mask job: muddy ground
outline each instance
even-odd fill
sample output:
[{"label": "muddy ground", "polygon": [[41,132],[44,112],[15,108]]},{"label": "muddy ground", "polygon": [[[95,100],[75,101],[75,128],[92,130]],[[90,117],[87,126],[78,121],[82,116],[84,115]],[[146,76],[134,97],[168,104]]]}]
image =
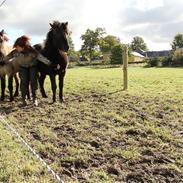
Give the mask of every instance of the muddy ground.
[{"label": "muddy ground", "polygon": [[30,101],[28,107],[21,107],[20,98],[18,98],[12,103],[7,101],[1,102],[0,109],[1,113],[5,115],[11,123],[34,148],[55,171],[57,171],[61,178],[67,182],[81,182],[85,183],[102,182],[153,183],[179,183],[183,182],[183,102],[175,98],[156,96],[141,95],[137,96],[125,92],[119,91],[111,93],[102,93],[95,91],[90,91],[90,93],[66,93],[65,98],[65,104],[56,103],[51,105],[50,99],[42,99],[39,95],[39,107],[33,107]]}]

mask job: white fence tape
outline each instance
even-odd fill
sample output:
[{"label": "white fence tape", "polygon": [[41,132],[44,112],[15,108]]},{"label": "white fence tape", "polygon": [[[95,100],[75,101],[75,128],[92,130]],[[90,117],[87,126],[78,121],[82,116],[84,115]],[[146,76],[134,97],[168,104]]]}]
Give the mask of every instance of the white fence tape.
[{"label": "white fence tape", "polygon": [[56,181],[60,183],[64,183],[63,179],[62,181],[61,179],[57,173],[43,160],[37,152],[36,154],[36,151],[25,141],[17,131],[15,128],[14,128],[9,124],[7,119],[4,119],[6,118],[0,115],[0,119],[1,123],[3,123],[6,127],[9,130],[14,133],[20,142],[22,142],[33,155],[39,160],[40,160],[40,161],[43,165],[47,167],[48,171],[51,172],[51,173],[54,177]]}]

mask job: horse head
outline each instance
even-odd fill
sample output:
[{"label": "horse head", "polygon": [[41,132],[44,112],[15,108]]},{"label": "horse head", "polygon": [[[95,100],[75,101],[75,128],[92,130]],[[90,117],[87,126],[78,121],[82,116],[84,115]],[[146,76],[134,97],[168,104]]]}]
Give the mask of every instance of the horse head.
[{"label": "horse head", "polygon": [[1,62],[4,56],[2,49],[3,48],[4,36],[4,30],[0,31],[0,60]]},{"label": "horse head", "polygon": [[7,49],[11,49],[10,48],[6,48],[5,44],[9,39],[6,34],[4,30],[0,31],[0,60],[6,55]]},{"label": "horse head", "polygon": [[4,41],[8,41],[9,39],[6,35],[6,34],[4,30],[0,31],[0,43],[1,45]]},{"label": "horse head", "polygon": [[69,48],[69,45],[67,37],[68,33],[68,22],[62,23],[58,22],[60,21],[55,21],[52,23],[50,23],[51,28],[50,32],[52,33],[52,43],[55,48],[62,52],[67,52]]}]

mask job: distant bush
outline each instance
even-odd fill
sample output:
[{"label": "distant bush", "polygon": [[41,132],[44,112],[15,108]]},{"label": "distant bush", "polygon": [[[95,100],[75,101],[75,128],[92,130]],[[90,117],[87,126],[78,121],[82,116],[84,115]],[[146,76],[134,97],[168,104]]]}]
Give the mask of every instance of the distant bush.
[{"label": "distant bush", "polygon": [[173,57],[172,62],[172,66],[183,66],[183,56],[178,56],[180,57]]},{"label": "distant bush", "polygon": [[112,64],[122,64],[123,63],[122,59],[122,55],[123,47],[122,45],[117,45],[113,47],[111,51],[111,55],[110,62]]},{"label": "distant bush", "polygon": [[162,67],[168,66],[172,66],[173,64],[172,57],[170,56],[168,57],[154,57],[146,59],[146,61],[148,65],[148,66],[153,67],[155,67],[160,66],[158,67],[164,66]]},{"label": "distant bush", "polygon": [[162,60],[162,66],[165,66],[163,67],[168,66],[172,66],[172,56],[167,56],[169,57],[163,57]]},{"label": "distant bush", "polygon": [[158,57],[154,57],[152,58],[148,58],[147,61],[148,66],[153,67],[157,66],[158,64],[159,61],[160,63],[160,58]]},{"label": "distant bush", "polygon": [[68,53],[69,59],[70,62],[75,62],[79,61],[79,54],[80,56],[79,52],[71,50],[70,49]]}]

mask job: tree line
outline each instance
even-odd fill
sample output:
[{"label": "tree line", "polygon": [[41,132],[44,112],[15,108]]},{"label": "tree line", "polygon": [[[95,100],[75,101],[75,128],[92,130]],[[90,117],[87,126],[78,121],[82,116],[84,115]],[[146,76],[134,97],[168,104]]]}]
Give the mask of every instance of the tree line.
[{"label": "tree line", "polygon": [[[104,28],[97,28],[94,30],[87,29],[85,33],[81,35],[81,40],[82,38],[83,43],[81,47],[80,54],[87,57],[89,60],[90,61],[100,55],[107,55],[111,57],[109,58],[111,63],[120,63],[121,61],[122,55],[122,51],[125,45],[124,43],[121,43],[120,39],[117,37],[113,35],[107,35],[107,34]],[[138,48],[145,50],[147,50],[147,46],[143,39],[143,38],[137,36],[135,37],[134,37],[130,45],[127,46],[129,46],[131,51],[137,50],[135,49]]]},{"label": "tree line", "polygon": [[[148,49],[147,45],[142,37],[138,36],[133,37],[133,38],[130,44],[126,45],[125,44],[121,42],[119,38],[113,35],[108,35],[105,30],[104,28],[96,28],[95,30],[87,29],[85,33],[81,35],[82,44],[81,48],[79,52],[74,51],[74,45],[72,40],[70,36],[69,40],[71,49],[70,48],[70,53],[71,57],[76,58],[78,58],[78,56],[81,56],[88,59],[90,61],[100,56],[101,55],[106,55],[109,57],[104,59],[108,59],[109,59],[111,63],[121,63],[122,55],[122,51],[124,47],[124,46],[128,46],[129,50],[129,54],[132,51],[142,50],[144,51],[148,51]],[[171,44],[172,50],[174,50],[179,47],[179,48],[183,48],[183,34],[178,33],[180,34],[175,35],[175,36]]]}]

